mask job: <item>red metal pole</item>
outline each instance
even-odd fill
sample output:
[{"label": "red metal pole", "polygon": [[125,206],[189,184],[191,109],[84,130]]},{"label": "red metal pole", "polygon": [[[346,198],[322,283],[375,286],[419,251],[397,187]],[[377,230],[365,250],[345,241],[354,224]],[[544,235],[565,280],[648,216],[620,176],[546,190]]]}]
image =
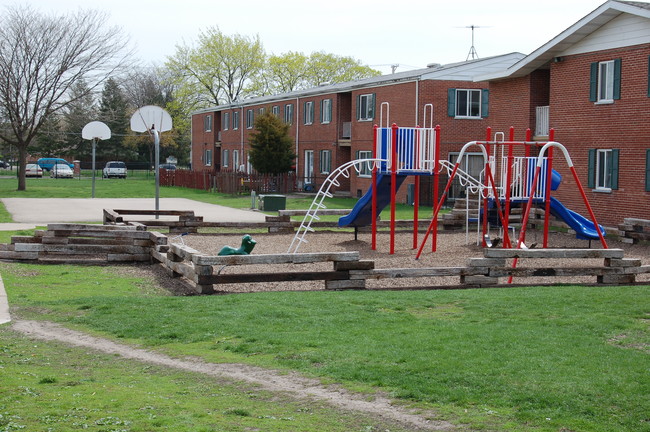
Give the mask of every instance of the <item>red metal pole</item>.
[{"label": "red metal pole", "polygon": [[419,217],[419,204],[420,182],[420,176],[416,174],[415,178],[414,191],[414,216],[413,239],[413,249],[416,249],[418,245],[418,239]]},{"label": "red metal pole", "polygon": [[391,197],[390,220],[390,253],[391,255],[395,253],[395,223],[396,201],[396,173],[398,168],[397,157],[397,124],[392,124],[392,156],[391,179]]},{"label": "red metal pole", "polygon": [[[377,190],[376,186],[377,170],[377,164],[373,163],[372,175],[371,177],[372,185],[371,183],[372,193],[372,206],[371,237],[371,249],[376,251],[377,229]],[[376,160],[378,157],[378,153],[377,149],[378,137],[377,135],[379,130],[378,126],[375,124],[373,128],[374,129],[373,146],[373,156]]]},{"label": "red metal pole", "polygon": [[[439,181],[440,169],[441,137],[441,129],[440,125],[436,125],[434,129],[435,131],[435,139],[434,162],[433,185],[433,203],[437,203],[439,196]],[[436,252],[437,248],[437,228],[438,224],[437,217],[436,213],[432,221],[433,225],[432,248],[432,252]]]},{"label": "red metal pole", "polygon": [[605,239],[599,225],[597,221],[594,213],[589,203],[586,195],[574,167],[570,165],[570,169],[574,177],[576,183],[589,213],[596,230],[598,232],[599,238],[603,247],[603,248],[607,249],[608,247]]},{"label": "red metal pole", "polygon": [[[487,246],[485,239],[488,229],[488,199],[486,194],[483,199],[483,205],[482,234],[482,248]],[[491,138],[491,129],[492,128],[488,127],[486,133],[486,140],[485,149],[487,154],[487,158],[485,166],[484,186],[486,190],[488,186],[487,172],[489,171],[489,164],[490,150],[491,148],[489,142]]]},{"label": "red metal pole", "polygon": [[[414,181],[414,198],[413,223],[413,243],[412,248],[415,249],[417,248],[418,240],[418,231],[419,223],[418,219],[419,215],[419,198],[420,180],[420,176],[416,174]],[[419,169],[420,151],[420,137],[421,129],[418,125],[415,130],[415,152],[414,169]]]},{"label": "red metal pole", "polygon": [[[502,223],[504,230],[505,235],[504,238],[508,238],[509,219],[510,209],[512,173],[513,153],[513,145],[509,143],[508,147],[508,151],[506,173],[505,196],[505,206],[504,223]],[[510,126],[510,141],[514,141],[514,127]],[[505,241],[503,246],[510,247]]]},{"label": "red metal pole", "polygon": [[[517,249],[521,249],[521,245],[525,239],[526,228],[529,215],[530,211],[532,207],[533,195],[534,190],[535,190],[539,174],[541,170],[541,167],[536,167],[530,190],[529,195],[522,222],[522,225],[519,238],[517,244]],[[518,258],[514,258],[512,265],[512,269],[516,268],[518,262]],[[512,283],[513,278],[511,274],[508,280],[508,284]]]},{"label": "red metal pole", "polygon": [[424,238],[416,255],[416,259],[419,259],[423,249],[424,245],[425,245],[429,235],[434,227],[437,227],[437,217],[446,197],[447,194],[460,163],[457,162],[454,167],[450,175],[449,179],[442,195],[434,211],[432,219],[426,232]]}]

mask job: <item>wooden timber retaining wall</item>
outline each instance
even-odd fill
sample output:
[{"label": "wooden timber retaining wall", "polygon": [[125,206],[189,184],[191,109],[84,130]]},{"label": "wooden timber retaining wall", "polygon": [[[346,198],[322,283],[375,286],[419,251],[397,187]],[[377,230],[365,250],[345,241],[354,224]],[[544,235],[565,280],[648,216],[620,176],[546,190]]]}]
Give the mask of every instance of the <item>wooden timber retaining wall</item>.
[{"label": "wooden timber retaining wall", "polygon": [[33,236],[12,236],[10,244],[0,244],[0,259],[20,261],[28,261],[40,263],[66,263],[89,264],[132,262],[146,262],[151,261],[151,251],[156,248],[167,244],[167,237],[157,232],[146,231],[146,227],[138,224],[115,226],[110,226],[87,224],[48,224],[47,230],[37,230]]},{"label": "wooden timber retaining wall", "polygon": [[[325,289],[348,289],[353,288],[360,289],[365,288],[365,280],[361,279],[352,280],[349,273],[353,270],[369,269],[375,266],[373,261],[359,261],[359,252],[309,253],[284,254],[235,255],[231,256],[211,256],[205,255],[185,245],[170,244],[165,253],[161,249],[152,251],[152,256],[170,271],[173,276],[178,277],[183,276],[194,284],[198,293],[205,294],[219,292],[218,285],[223,284],[242,284],[266,282],[289,282],[323,280],[325,284]],[[296,267],[296,271],[287,271],[286,266],[278,268],[277,272],[225,274],[215,273],[215,267],[255,265],[256,264],[291,265],[321,263],[319,262],[333,262],[333,271],[303,271],[304,268]]]},{"label": "wooden timber retaining wall", "polygon": [[[324,281],[324,288],[332,290],[347,289],[365,289],[367,280],[375,279],[459,276],[458,288],[497,286],[507,277],[564,276],[595,276],[594,284],[635,284],[637,274],[650,273],[650,265],[642,265],[640,258],[625,258],[623,249],[484,249],[484,258],[470,258],[466,266],[450,267],[376,269],[374,260],[360,260],[359,252],[306,253],[288,254],[257,254],[242,256],[209,256],[182,244],[169,244],[167,235],[147,231],[145,226],[138,223],[126,225],[49,224],[47,230],[37,231],[34,236],[13,236],[10,244],[0,245],[0,259],[15,261],[55,264],[104,264],[138,262],[159,262],[175,277],[183,277],[192,283],[199,294],[219,293],[221,284],[243,284],[273,282]],[[521,259],[572,259],[603,259],[603,265],[583,266],[514,267],[506,260]],[[276,270],[253,273],[244,271],[246,265],[275,265]],[[303,265],[332,262],[332,269],[323,271],[306,271]],[[226,266],[243,270],[225,274],[220,271]],[[441,287],[423,285],[420,289],[436,289]]]}]

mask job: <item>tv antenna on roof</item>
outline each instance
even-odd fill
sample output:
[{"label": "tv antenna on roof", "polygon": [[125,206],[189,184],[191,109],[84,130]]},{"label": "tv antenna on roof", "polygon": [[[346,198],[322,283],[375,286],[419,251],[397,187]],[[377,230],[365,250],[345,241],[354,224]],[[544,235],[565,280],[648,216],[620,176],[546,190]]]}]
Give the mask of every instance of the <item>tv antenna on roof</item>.
[{"label": "tv antenna on roof", "polygon": [[470,59],[475,60],[473,59],[478,59],[479,57],[474,45],[474,30],[478,28],[485,28],[485,26],[481,26],[471,25],[469,26],[465,26],[465,28],[470,28],[471,30],[471,47],[467,56],[466,61]]}]

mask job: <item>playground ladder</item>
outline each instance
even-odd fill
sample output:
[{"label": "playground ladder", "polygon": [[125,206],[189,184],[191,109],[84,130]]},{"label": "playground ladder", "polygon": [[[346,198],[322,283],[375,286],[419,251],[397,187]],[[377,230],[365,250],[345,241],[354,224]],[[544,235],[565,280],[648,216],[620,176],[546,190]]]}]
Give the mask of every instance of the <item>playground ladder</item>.
[{"label": "playground ladder", "polygon": [[312,232],[315,230],[311,226],[312,221],[317,221],[321,219],[317,214],[318,210],[327,208],[323,202],[327,198],[332,198],[333,194],[330,192],[331,188],[341,186],[337,179],[340,175],[348,179],[350,175],[349,169],[354,168],[358,173],[363,164],[372,164],[373,167],[381,163],[385,163],[386,159],[369,158],[367,159],[358,159],[347,162],[340,166],[330,173],[316,195],[295,234],[287,253],[297,253],[299,248],[302,243],[306,243],[305,237],[308,232]]}]

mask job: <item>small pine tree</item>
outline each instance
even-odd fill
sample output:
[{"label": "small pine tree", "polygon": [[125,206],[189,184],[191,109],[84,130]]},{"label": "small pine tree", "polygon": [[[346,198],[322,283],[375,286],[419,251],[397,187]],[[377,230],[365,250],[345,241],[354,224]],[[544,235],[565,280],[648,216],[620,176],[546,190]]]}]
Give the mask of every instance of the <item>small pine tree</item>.
[{"label": "small pine tree", "polygon": [[249,159],[254,169],[260,173],[269,174],[277,174],[289,172],[294,164],[294,160],[296,156],[293,151],[293,140],[289,134],[289,125],[286,124],[270,111],[268,111],[263,114],[258,116],[254,123],[255,130],[249,137],[250,146]]}]

